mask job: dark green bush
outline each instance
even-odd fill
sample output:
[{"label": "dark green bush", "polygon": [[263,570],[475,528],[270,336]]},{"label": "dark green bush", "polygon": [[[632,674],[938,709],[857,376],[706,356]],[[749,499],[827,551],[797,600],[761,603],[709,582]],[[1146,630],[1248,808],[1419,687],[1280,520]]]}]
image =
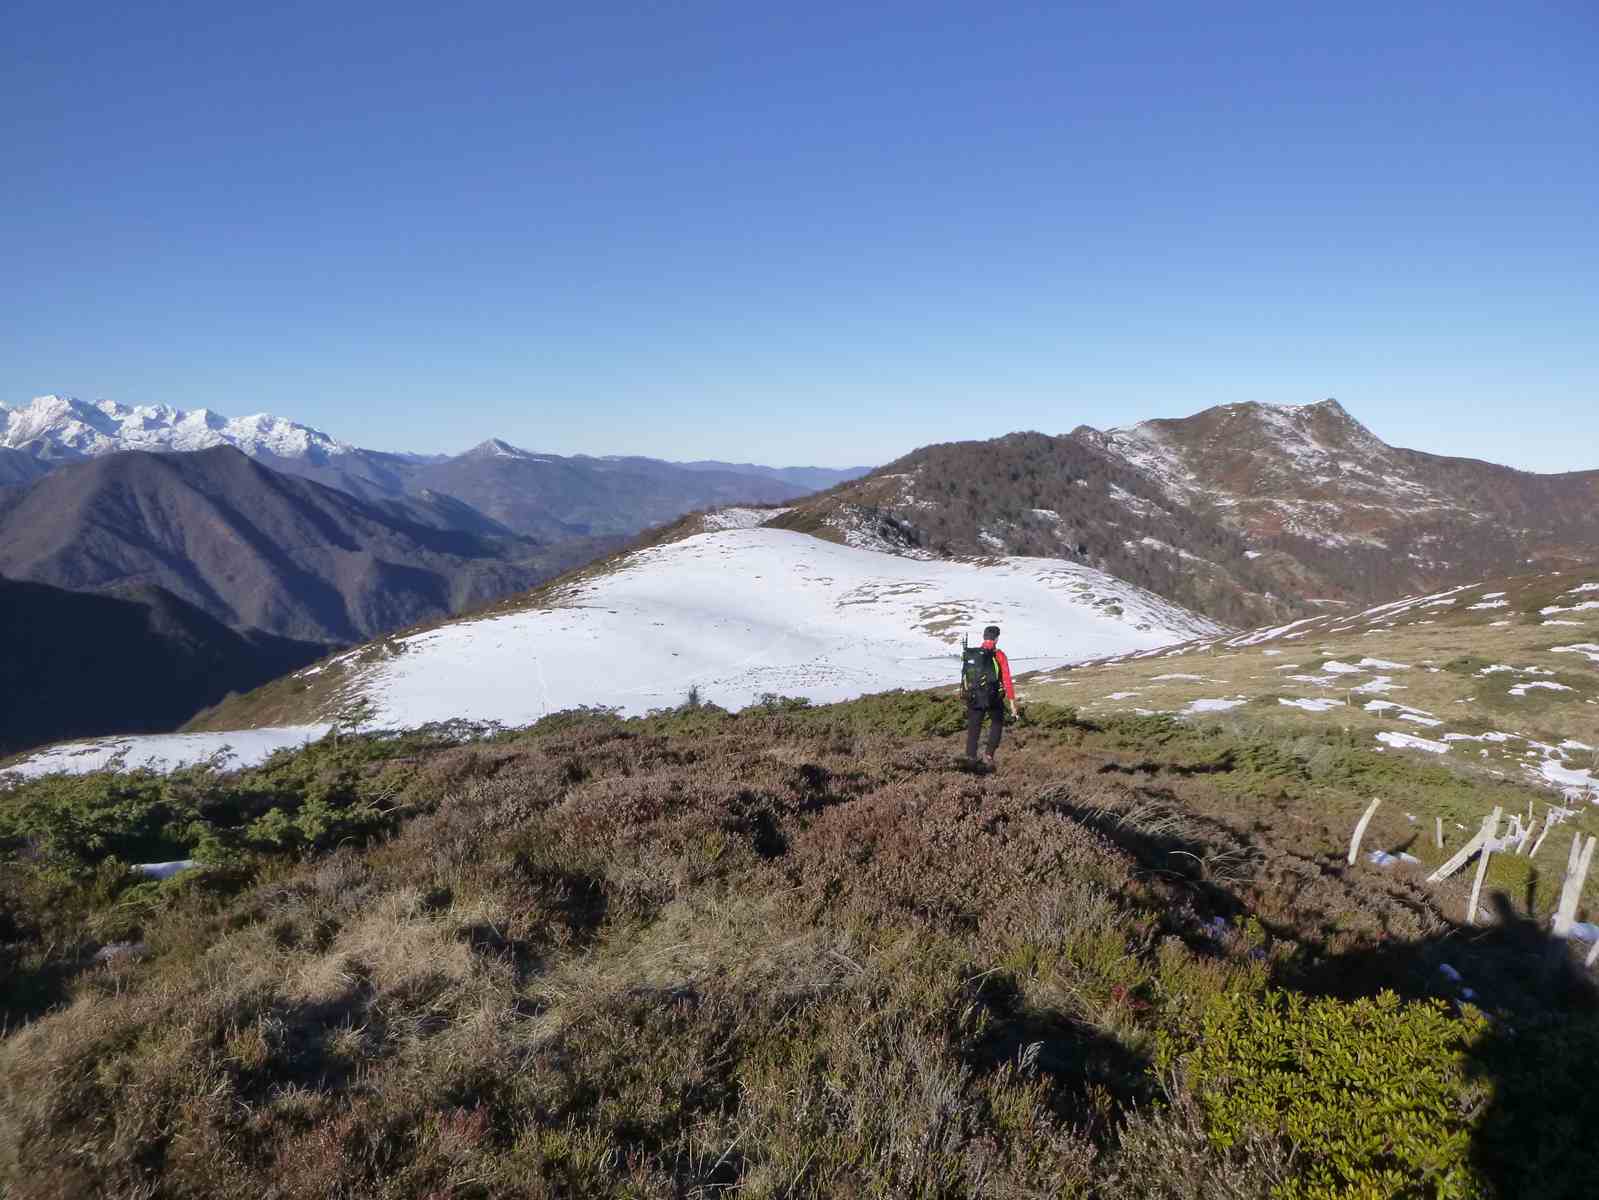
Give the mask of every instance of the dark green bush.
[{"label": "dark green bush", "polygon": [[197,766],[165,776],[144,772],[44,776],[0,794],[0,856],[34,864],[38,868],[87,878],[108,857],[131,863],[191,858],[213,863],[235,860],[243,852],[328,848],[348,838],[364,839],[392,824],[392,797],[410,776],[411,768],[395,761],[455,743],[455,734],[425,729],[398,737],[329,737],[300,749],[279,752],[261,766],[228,774]]},{"label": "dark green bush", "polygon": [[98,861],[113,856],[126,861],[166,860],[185,849],[185,834],[194,814],[171,800],[169,780],[146,772],[126,774],[101,773],[43,778],[0,796],[0,839],[9,844],[13,853],[24,853],[46,865],[91,874]]},{"label": "dark green bush", "polygon": [[1056,704],[1045,702],[1030,702],[1021,708],[1022,717],[1028,725],[1048,730],[1063,731],[1078,728],[1094,728],[1080,721],[1077,706]]},{"label": "dark green bush", "polygon": [[1265,1132],[1283,1139],[1298,1155],[1296,1178],[1285,1194],[1296,1197],[1395,1196],[1471,1197],[1487,1194],[1472,1162],[1473,1118],[1488,1098],[1491,1086],[1473,1068],[1473,1055],[1488,1026],[1473,1010],[1455,1017],[1439,1001],[1404,1003],[1391,992],[1351,1001],[1269,991],[1258,998],[1231,998],[1211,1004],[1203,1019],[1198,1044],[1187,1059],[1189,1081],[1199,1096],[1210,1141],[1223,1152]]}]

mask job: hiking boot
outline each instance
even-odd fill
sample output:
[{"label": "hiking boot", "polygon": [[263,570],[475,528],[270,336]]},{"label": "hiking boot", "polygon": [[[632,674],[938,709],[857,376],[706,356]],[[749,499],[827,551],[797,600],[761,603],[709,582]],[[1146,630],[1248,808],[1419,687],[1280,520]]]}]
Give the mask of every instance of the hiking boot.
[{"label": "hiking boot", "polygon": [[981,759],[982,766],[987,770],[992,771],[996,769],[996,761],[994,753],[984,753]]}]

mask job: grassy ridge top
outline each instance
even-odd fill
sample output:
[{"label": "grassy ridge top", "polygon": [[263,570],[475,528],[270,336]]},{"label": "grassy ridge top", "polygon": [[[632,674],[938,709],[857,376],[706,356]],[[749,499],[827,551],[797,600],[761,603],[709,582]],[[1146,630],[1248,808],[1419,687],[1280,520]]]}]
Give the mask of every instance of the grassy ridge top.
[{"label": "grassy ridge top", "polygon": [[[1,799],[5,1036],[0,1041],[0,1183],[14,1195],[704,1196],[1237,1196],[1346,1194],[1579,1195],[1586,1181],[1585,1070],[1599,1041],[1588,988],[1544,985],[1538,921],[1556,885],[1523,858],[1496,856],[1489,877],[1503,920],[1462,937],[1463,882],[1424,886],[1421,871],[1342,863],[1350,824],[1374,790],[1403,796],[1418,816],[1524,803],[1528,789],[1379,753],[1339,731],[1181,725],[1162,718],[1090,719],[1036,704],[988,776],[955,763],[959,708],[933,695],[893,694],[822,709],[780,703],[734,716],[700,708],[631,722],[580,712],[486,739],[440,729],[393,739],[331,739],[241,774],[39,780]],[[161,883],[141,881],[120,864],[187,853],[213,864]],[[1397,850],[1414,832],[1397,804],[1379,813],[1367,845]]]},{"label": "grassy ridge top", "polygon": [[1378,733],[1424,739],[1431,748],[1398,750],[1434,758],[1452,769],[1499,780],[1541,776],[1545,763],[1599,779],[1599,606],[1581,607],[1599,599],[1598,568],[1584,572],[1534,575],[1488,582],[1355,612],[1337,611],[1289,625],[1028,677],[1022,691],[1035,699],[1076,705],[1085,715],[1228,710],[1251,721],[1265,720],[1307,730],[1336,728],[1376,748]]}]

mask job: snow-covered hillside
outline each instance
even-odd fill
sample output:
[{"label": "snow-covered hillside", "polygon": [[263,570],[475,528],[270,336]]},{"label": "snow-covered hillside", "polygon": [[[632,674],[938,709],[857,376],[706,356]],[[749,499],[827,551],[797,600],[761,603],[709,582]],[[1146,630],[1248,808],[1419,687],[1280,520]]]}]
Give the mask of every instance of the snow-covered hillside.
[{"label": "snow-covered hillside", "polygon": [[257,765],[279,749],[292,749],[325,736],[332,728],[331,723],[221,733],[205,733],[140,735],[103,738],[59,745],[29,757],[25,762],[0,773],[0,783],[8,776],[32,777],[55,773],[81,774],[108,769],[170,771],[182,766],[209,762],[220,769],[228,770]]},{"label": "snow-covered hillside", "polygon": [[93,457],[124,450],[167,451],[193,451],[229,444],[252,456],[270,455],[285,458],[310,458],[351,453],[353,448],[307,426],[263,413],[232,419],[206,409],[186,411],[163,405],[131,407],[107,400],[90,403],[72,397],[49,395],[34,399],[27,407],[12,410],[0,405],[0,446],[18,449],[33,447],[44,450],[47,458]]},{"label": "snow-covered hillside", "polygon": [[370,725],[395,728],[460,717],[520,724],[580,703],[615,707],[630,715],[679,703],[693,686],[705,701],[740,708],[771,692],[829,702],[892,688],[920,688],[953,681],[960,637],[994,621],[1004,628],[1003,643],[1020,669],[1055,666],[1129,648],[1171,644],[1213,624],[1097,571],[1066,561],[1013,558],[994,563],[916,561],[836,544],[787,531],[756,528],[707,533],[633,555],[616,571],[579,588],[556,607],[453,623],[401,642],[403,652],[367,670],[354,689],[371,706]]},{"label": "snow-covered hillside", "polygon": [[[392,729],[455,720],[523,725],[562,709],[603,705],[631,715],[682,703],[692,687],[704,701],[739,709],[770,693],[829,702],[896,688],[922,688],[955,682],[961,637],[997,622],[1016,671],[1046,668],[1215,635],[1217,625],[1108,575],[1069,561],[1023,558],[974,561],[915,560],[837,544],[784,530],[733,527],[638,552],[593,577],[480,618],[456,620],[393,643],[388,654],[356,651],[302,673],[307,681],[327,670],[341,675],[333,705],[341,711],[359,710],[365,728]],[[160,747],[166,762],[180,748],[201,760],[216,748],[241,742],[238,734],[219,733],[180,747],[167,738]],[[69,746],[51,752],[49,770],[96,763]],[[121,739],[131,761],[142,756],[141,739]],[[331,714],[307,711],[294,718],[310,724]],[[37,757],[24,767],[30,774],[46,768]]]}]

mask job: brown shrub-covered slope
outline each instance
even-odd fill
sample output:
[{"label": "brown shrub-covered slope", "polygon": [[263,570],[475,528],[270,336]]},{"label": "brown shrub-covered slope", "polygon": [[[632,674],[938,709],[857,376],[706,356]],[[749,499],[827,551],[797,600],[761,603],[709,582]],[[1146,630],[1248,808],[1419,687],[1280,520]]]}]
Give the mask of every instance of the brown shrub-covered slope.
[{"label": "brown shrub-covered slope", "polygon": [[[1503,919],[1463,937],[1464,882],[1428,887],[1415,870],[1342,863],[1349,826],[1371,789],[1402,789],[1418,811],[1521,803],[1516,786],[1467,781],[1342,742],[1143,719],[1091,724],[1040,706],[1005,747],[997,774],[972,775],[953,761],[959,712],[936,696],[888,695],[830,709],[690,710],[632,722],[579,713],[475,743],[444,733],[324,743],[240,776],[39,781],[0,803],[6,1022],[0,1042],[0,1188],[19,1198],[80,1196],[1189,1197],[1362,1194],[1577,1197],[1591,1178],[1582,1106],[1598,1035],[1588,994],[1565,974],[1540,975],[1548,954],[1532,914],[1547,912],[1553,886],[1511,855],[1489,876]],[[81,841],[90,829],[120,855],[197,853],[216,864],[160,884],[136,882]],[[1402,814],[1381,812],[1367,840],[1386,849],[1413,844]]]},{"label": "brown shrub-covered slope", "polygon": [[1252,625],[1306,612],[1308,600],[1368,602],[1497,574],[1567,567],[1599,557],[1599,471],[1542,476],[1488,463],[1389,447],[1332,400],[1298,407],[1240,404],[1104,432],[1082,426],[1064,437],[1030,433],[922,448],[863,479],[834,488],[782,519],[792,527],[876,537],[886,545],[943,554],[1069,554],[1232,625]]}]

